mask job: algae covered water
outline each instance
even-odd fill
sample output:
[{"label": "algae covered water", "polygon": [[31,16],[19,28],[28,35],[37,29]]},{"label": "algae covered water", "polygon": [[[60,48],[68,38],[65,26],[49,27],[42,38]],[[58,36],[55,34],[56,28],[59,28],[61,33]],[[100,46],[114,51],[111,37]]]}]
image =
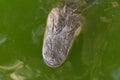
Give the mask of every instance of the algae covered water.
[{"label": "algae covered water", "polygon": [[59,3],[59,0],[10,0],[12,1],[6,0],[1,0],[0,3],[0,80],[68,80],[120,80],[120,57],[119,59],[120,53],[120,48],[119,50],[120,44],[120,35],[119,37],[120,31],[120,22],[119,24],[120,18],[120,1],[118,0],[99,0],[98,4],[92,7],[87,10],[82,14],[84,17],[84,22],[81,33],[80,34],[76,39],[71,49],[69,54],[70,54],[65,63],[61,66],[57,68],[50,68],[46,66],[42,58],[42,49],[43,39],[46,23],[47,17],[52,8],[56,7]]}]

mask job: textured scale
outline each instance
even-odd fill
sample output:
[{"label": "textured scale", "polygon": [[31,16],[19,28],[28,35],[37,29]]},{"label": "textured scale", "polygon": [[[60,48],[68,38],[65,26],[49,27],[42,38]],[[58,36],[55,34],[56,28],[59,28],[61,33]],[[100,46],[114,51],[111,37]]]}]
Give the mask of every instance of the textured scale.
[{"label": "textured scale", "polygon": [[66,7],[62,8],[53,8],[50,13],[49,13],[47,22],[46,29],[44,36],[43,47],[42,52],[43,58],[46,64],[51,67],[57,67],[61,65],[66,59],[68,55],[70,49],[75,38],[76,34],[78,31],[78,29],[81,29],[82,22],[82,18],[80,14],[75,13],[73,9],[69,7],[64,6]]}]

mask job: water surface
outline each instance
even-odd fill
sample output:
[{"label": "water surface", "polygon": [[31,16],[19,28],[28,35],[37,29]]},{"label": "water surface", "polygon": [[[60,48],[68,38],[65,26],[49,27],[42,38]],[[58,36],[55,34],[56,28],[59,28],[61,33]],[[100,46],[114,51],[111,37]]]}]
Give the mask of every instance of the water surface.
[{"label": "water surface", "polygon": [[0,0],[0,80],[120,80],[120,48],[120,21],[120,1],[118,0],[99,0],[98,4],[88,9],[82,14],[84,17],[84,24],[82,28],[82,30],[79,36],[77,37],[71,50],[69,56],[66,61],[63,65],[57,68],[50,68],[46,66],[42,59],[42,51],[43,36],[44,34],[47,17],[48,14],[52,8],[58,5],[59,0],[10,0],[12,1],[6,0]]}]

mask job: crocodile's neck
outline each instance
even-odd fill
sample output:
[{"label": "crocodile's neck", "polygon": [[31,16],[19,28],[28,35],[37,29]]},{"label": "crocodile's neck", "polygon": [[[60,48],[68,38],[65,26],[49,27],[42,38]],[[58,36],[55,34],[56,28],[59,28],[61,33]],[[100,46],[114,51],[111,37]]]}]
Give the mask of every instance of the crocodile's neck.
[{"label": "crocodile's neck", "polygon": [[59,7],[62,7],[63,8],[66,4],[69,8],[70,6],[73,10],[77,9],[79,11],[77,12],[82,12],[89,8],[98,2],[100,0],[59,0],[61,1]]}]

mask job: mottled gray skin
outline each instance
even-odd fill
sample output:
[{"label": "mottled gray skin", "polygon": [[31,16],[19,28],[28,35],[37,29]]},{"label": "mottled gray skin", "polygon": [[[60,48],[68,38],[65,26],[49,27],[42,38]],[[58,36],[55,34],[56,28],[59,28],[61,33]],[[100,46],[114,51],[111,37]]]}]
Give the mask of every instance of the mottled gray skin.
[{"label": "mottled gray skin", "polygon": [[74,13],[74,10],[72,8],[64,6],[66,7],[62,8],[53,8],[49,14],[48,17],[46,29],[44,37],[43,47],[42,52],[43,58],[46,64],[51,67],[57,67],[61,65],[66,59],[68,55],[68,53],[75,38],[75,35],[79,28],[80,30],[82,22],[82,16],[81,18],[80,14]]}]

